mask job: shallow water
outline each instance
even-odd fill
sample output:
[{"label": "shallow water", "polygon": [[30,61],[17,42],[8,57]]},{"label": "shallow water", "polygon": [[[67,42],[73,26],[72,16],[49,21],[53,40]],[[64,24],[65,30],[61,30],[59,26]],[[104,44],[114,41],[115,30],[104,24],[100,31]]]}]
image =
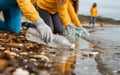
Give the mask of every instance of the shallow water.
[{"label": "shallow water", "polygon": [[[111,54],[107,54],[109,55],[102,53],[104,54],[102,54],[98,56],[98,60],[96,60],[98,63],[98,69],[101,73],[103,75],[120,75],[120,71],[119,73],[120,68],[120,64],[117,62],[120,62],[120,57],[119,59],[120,53],[120,38],[119,40],[120,36],[120,26],[110,26],[101,28],[100,27],[97,29],[95,29],[97,28],[93,29],[93,31],[95,30],[95,32],[91,33],[92,36],[96,37],[97,40],[102,40],[100,39],[104,40],[105,43],[101,45],[96,46],[103,49],[103,51],[107,51],[113,53]],[[100,61],[101,60],[103,61]]]},{"label": "shallow water", "polygon": [[[96,60],[93,58],[88,57],[86,58],[80,59],[82,58],[78,55],[76,58],[76,62],[75,73],[77,75],[119,75],[116,73],[114,73],[115,70],[115,72],[119,71],[120,64],[116,64],[115,62],[119,62],[119,60],[113,60],[115,59],[119,59],[119,56],[115,57],[113,57],[117,54],[110,55],[104,54],[106,55],[102,54],[104,55],[100,56],[100,59]],[[120,27],[118,26],[111,26],[109,27],[105,27],[101,28],[103,27],[100,28],[100,26],[97,30],[96,27],[94,30],[93,28],[93,32],[95,29],[95,32],[91,33],[91,35],[96,37],[96,39],[103,39],[104,41],[108,41],[112,43],[113,43],[112,48],[110,43],[110,45],[108,44],[103,46],[104,49],[104,46],[107,51],[115,52],[113,53],[119,53],[119,49],[117,51],[117,47],[116,49],[117,45],[119,47],[120,41]],[[90,49],[94,46],[92,44],[82,39],[81,38],[79,45],[80,45],[80,49],[85,49],[86,52],[90,52],[86,50],[88,49]],[[105,59],[109,59],[109,64],[108,61],[105,61],[99,62],[99,60],[103,60]],[[104,63],[105,63],[107,64],[105,65],[100,65]],[[80,52],[78,51],[77,51],[78,53]],[[116,43],[118,44],[115,44]],[[107,49],[108,47],[108,50]],[[110,71],[112,72],[109,72]]]},{"label": "shallow water", "polygon": [[120,42],[120,27],[118,26],[119,27],[114,27],[104,28],[103,30],[94,32],[91,34],[94,35],[105,40],[107,40],[115,42]]},{"label": "shallow water", "polygon": [[91,48],[91,44],[87,41],[81,38],[80,38],[78,43],[80,47],[78,48],[82,49],[86,49]]},{"label": "shallow water", "polygon": [[[76,43],[77,46],[75,50],[73,51],[65,50],[61,50],[63,51],[59,54],[61,55],[56,56],[56,57],[55,59],[51,57],[54,61],[53,63],[54,63],[49,71],[47,68],[46,71],[46,72],[50,73],[47,75],[90,75],[88,74],[96,75],[100,75],[97,69],[96,70],[97,64],[97,63],[94,58],[91,58],[88,56],[87,55],[89,51],[88,48],[89,50],[92,46],[91,43],[90,43],[87,41],[81,38],[77,40]],[[83,55],[84,54],[86,55]],[[52,72],[53,71],[55,72]]]},{"label": "shallow water", "polygon": [[[94,45],[85,40],[81,38],[76,41],[76,49],[74,51],[70,51],[62,50],[62,51],[59,56],[58,55],[56,61],[54,61],[53,67],[50,68],[50,70],[46,69],[49,73],[48,75],[113,75],[115,74],[111,74],[108,72],[113,70],[109,70],[109,68],[104,67],[107,66],[102,64],[106,61],[102,62],[99,62],[99,58],[98,60],[95,60],[95,57],[89,57],[88,55],[90,51],[91,53],[91,47],[92,49]],[[108,28],[109,27],[105,27],[103,28],[101,29],[103,30],[99,30],[92,33],[90,34],[92,35],[96,37],[96,36],[102,39],[111,41],[115,41],[119,42],[120,41],[119,37],[120,39],[119,31],[120,33],[120,28],[116,27],[112,27]],[[112,59],[116,59],[113,56],[109,55],[109,60],[112,61],[117,62]],[[110,65],[108,64],[110,66],[112,66],[110,68],[115,66],[115,63],[111,63]],[[105,56],[103,56],[105,57],[101,59],[106,59],[107,55]],[[119,56],[115,57],[118,58],[118,57]],[[55,60],[54,58],[53,60]],[[105,72],[104,70],[105,68]]]}]

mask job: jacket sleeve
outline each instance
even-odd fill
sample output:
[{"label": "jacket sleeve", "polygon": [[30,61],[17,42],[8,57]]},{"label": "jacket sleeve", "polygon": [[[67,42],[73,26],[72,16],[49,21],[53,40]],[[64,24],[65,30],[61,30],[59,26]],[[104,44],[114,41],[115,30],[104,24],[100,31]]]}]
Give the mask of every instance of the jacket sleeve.
[{"label": "jacket sleeve", "polygon": [[96,7],[96,16],[98,16],[98,9]]},{"label": "jacket sleeve", "polygon": [[36,19],[40,18],[39,14],[38,13],[34,7],[31,1],[32,0],[17,0],[18,5],[20,8],[22,12],[30,21],[35,22],[36,20]]},{"label": "jacket sleeve", "polygon": [[37,1],[35,0],[31,0],[32,3],[35,3]]},{"label": "jacket sleeve", "polygon": [[78,20],[77,12],[76,14],[71,1],[69,1],[68,4],[68,11],[70,15],[72,21],[75,25],[79,27],[81,24],[79,18]]},{"label": "jacket sleeve", "polygon": [[91,16],[92,9],[91,7],[89,11],[89,12]]},{"label": "jacket sleeve", "polygon": [[65,5],[66,1],[63,5],[58,4],[60,3],[58,2],[57,1],[60,1],[58,0],[55,1],[57,2],[57,6],[58,12],[64,26],[70,25],[71,24],[71,20],[66,7],[66,3]]}]

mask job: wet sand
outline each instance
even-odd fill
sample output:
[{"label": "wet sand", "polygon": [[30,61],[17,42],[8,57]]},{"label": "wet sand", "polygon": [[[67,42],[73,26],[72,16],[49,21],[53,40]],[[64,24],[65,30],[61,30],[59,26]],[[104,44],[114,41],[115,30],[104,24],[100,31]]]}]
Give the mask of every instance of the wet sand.
[{"label": "wet sand", "polygon": [[120,60],[120,40],[117,38],[120,38],[119,32],[120,26],[105,26],[103,27],[97,27],[93,29],[89,29],[89,32],[91,32],[91,36],[89,37],[83,37],[83,38],[92,43],[93,43],[97,44],[92,48],[94,48],[93,51],[97,50],[96,51],[100,53],[95,57],[95,61],[97,62],[97,67],[96,67],[100,74],[103,75],[120,75],[120,62],[119,64]]},{"label": "wet sand", "polygon": [[[75,50],[58,49],[45,46],[46,45],[43,45],[28,41],[24,38],[25,32],[26,31],[22,31],[20,35],[16,36],[13,32],[10,36],[10,33],[1,32],[0,35],[1,35],[0,38],[1,39],[0,44],[0,60],[1,62],[5,62],[7,64],[4,64],[0,63],[1,64],[5,66],[0,66],[0,74],[5,75],[9,75],[13,73],[18,68],[22,68],[26,70],[31,74],[36,75],[120,75],[120,63],[119,65],[120,59],[120,43],[112,40],[107,40],[104,38],[98,36],[102,34],[100,33],[94,33],[103,31],[107,28],[110,29],[111,27],[112,26],[108,26],[100,27],[98,26],[93,29],[92,28],[88,28],[88,30],[91,34],[89,37],[85,36],[83,36],[74,43],[76,43],[76,47]],[[114,28],[118,28],[120,26],[118,26]]]}]

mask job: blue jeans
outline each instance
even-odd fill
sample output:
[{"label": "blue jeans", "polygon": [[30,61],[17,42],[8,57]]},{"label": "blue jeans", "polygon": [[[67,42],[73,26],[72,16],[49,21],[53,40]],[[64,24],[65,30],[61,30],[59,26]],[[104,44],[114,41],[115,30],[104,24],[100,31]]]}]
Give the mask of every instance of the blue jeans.
[{"label": "blue jeans", "polygon": [[90,19],[90,23],[88,24],[93,24],[93,27],[95,25],[96,17],[91,17]]},{"label": "blue jeans", "polygon": [[0,0],[0,11],[3,11],[4,19],[5,20],[0,20],[0,30],[8,31],[12,32],[16,32],[14,33],[19,34],[21,29],[21,23],[22,15],[20,10],[17,4],[16,0]]}]

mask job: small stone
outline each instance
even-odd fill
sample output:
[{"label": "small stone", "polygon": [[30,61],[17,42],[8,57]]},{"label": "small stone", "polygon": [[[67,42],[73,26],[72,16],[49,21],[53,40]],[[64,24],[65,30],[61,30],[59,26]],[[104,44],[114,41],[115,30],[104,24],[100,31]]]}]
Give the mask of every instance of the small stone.
[{"label": "small stone", "polygon": [[49,61],[49,58],[47,56],[43,55],[35,55],[32,57],[37,58],[41,58],[42,60],[46,59],[44,60]]},{"label": "small stone", "polygon": [[23,68],[17,68],[15,71],[14,73],[13,71],[13,75],[29,75],[29,72],[26,70],[21,69]]},{"label": "small stone", "polygon": [[26,52],[22,52],[19,54],[24,55],[28,55],[28,53]]}]

